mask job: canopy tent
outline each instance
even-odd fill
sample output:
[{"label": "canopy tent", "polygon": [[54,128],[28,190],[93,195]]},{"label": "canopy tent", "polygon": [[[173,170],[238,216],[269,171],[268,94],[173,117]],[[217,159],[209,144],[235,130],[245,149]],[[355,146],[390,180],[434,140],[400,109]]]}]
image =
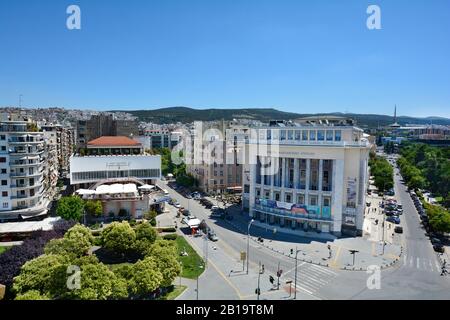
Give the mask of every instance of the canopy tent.
[{"label": "canopy tent", "polygon": [[153,185],[144,184],[146,185],[139,186],[138,189],[143,190],[151,190],[155,188],[155,186]]},{"label": "canopy tent", "polygon": [[119,184],[105,185],[101,185],[95,190],[95,194],[101,195],[104,194],[111,194],[132,193],[136,193],[137,189],[135,184],[129,183],[131,184]]},{"label": "canopy tent", "polygon": [[83,189],[80,189],[76,190],[76,193],[80,195],[90,195],[95,194],[95,190]]}]

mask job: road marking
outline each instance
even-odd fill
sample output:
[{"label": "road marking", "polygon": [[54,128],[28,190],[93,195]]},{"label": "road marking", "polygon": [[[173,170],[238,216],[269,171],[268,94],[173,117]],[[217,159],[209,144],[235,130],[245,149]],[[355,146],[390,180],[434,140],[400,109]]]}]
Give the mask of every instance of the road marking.
[{"label": "road marking", "polygon": [[410,265],[412,268],[413,264],[413,257],[411,257],[410,260]]},{"label": "road marking", "polygon": [[429,260],[430,269],[433,271],[435,271],[433,269],[431,260]]},{"label": "road marking", "polygon": [[312,264],[311,267],[324,273],[327,273],[333,275],[337,275],[337,273],[328,269],[324,267],[322,267]]},{"label": "road marking", "polygon": [[408,265],[407,264],[407,257],[405,253],[404,258],[404,266]]},{"label": "road marking", "polygon": [[438,271],[441,269],[441,265],[435,260],[436,267]]},{"label": "road marking", "polygon": [[335,258],[330,264],[332,266],[337,266],[337,262],[341,251],[341,246],[338,246],[338,250],[337,250]]},{"label": "road marking", "polygon": [[417,269],[421,269],[420,268],[419,258],[417,256],[416,261],[416,263]]}]

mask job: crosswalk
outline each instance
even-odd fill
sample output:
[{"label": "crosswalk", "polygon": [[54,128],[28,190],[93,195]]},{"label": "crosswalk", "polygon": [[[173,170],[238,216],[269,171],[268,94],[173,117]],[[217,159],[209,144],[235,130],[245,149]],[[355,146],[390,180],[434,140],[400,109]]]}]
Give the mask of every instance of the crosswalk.
[{"label": "crosswalk", "polygon": [[416,269],[424,271],[433,272],[441,272],[441,268],[442,268],[441,264],[436,260],[438,259],[428,259],[419,257],[409,256],[405,253],[403,256],[403,267]]},{"label": "crosswalk", "polygon": [[[318,298],[324,299],[316,292],[325,286],[333,280],[333,279],[339,275],[331,269],[323,267],[312,264],[307,264],[305,263],[298,267],[297,278],[297,290],[314,296]],[[294,282],[295,278],[294,274],[289,276],[289,280],[292,280],[292,287],[294,290]]]}]

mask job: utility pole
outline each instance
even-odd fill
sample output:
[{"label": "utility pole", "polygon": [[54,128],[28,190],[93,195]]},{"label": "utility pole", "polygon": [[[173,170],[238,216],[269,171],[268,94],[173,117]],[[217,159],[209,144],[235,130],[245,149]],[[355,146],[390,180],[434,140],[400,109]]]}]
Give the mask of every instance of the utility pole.
[{"label": "utility pole", "polygon": [[278,262],[277,275],[277,290],[279,290],[280,282],[279,280],[281,275],[280,270],[280,261]]},{"label": "utility pole", "polygon": [[261,262],[259,262],[258,278],[257,291],[256,289],[257,299],[258,301],[260,297],[260,276],[262,272],[261,271]]},{"label": "utility pole", "polygon": [[385,220],[386,216],[384,212],[383,214],[383,218],[382,229],[383,234],[382,235],[382,255],[384,255],[385,251]]},{"label": "utility pole", "polygon": [[248,226],[247,241],[247,257],[246,255],[247,263],[247,276],[249,272],[249,234],[251,225],[254,221],[254,219],[253,219],[249,222]]}]

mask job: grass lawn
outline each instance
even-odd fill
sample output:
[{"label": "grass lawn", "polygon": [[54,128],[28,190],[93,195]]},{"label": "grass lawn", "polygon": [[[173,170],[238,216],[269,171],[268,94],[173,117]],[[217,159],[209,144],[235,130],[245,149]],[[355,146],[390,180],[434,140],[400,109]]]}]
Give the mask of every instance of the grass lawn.
[{"label": "grass lawn", "polygon": [[[204,270],[204,264],[203,260],[197,253],[183,237],[181,235],[175,240],[178,246],[178,252],[179,260],[182,265],[182,270],[181,277],[192,279],[196,279]],[[188,254],[187,256],[183,256],[179,255],[185,250]]]},{"label": "grass lawn", "polygon": [[0,246],[0,254],[1,254],[10,248],[11,247],[5,246]]},{"label": "grass lawn", "polygon": [[173,289],[169,292],[168,292],[159,298],[161,300],[173,300],[175,299],[184,292],[187,287],[188,286],[180,285],[182,286],[177,285],[173,287]]}]

